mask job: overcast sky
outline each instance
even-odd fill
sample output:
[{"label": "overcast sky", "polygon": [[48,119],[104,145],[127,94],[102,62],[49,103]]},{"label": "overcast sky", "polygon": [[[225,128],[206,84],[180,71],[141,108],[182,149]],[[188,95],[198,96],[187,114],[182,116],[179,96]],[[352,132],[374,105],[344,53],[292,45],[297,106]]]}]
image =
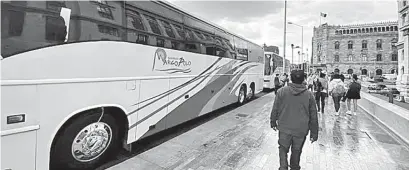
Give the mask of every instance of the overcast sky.
[{"label": "overcast sky", "polygon": [[[232,32],[242,36],[256,43],[260,44],[274,45],[280,47],[280,55],[283,55],[284,9],[284,1],[203,1],[167,0],[175,5],[193,14],[217,24]],[[322,19],[322,23],[326,22],[331,25],[340,25],[389,21],[398,21],[397,0],[377,0],[355,1],[351,0],[337,1],[330,0],[312,1],[298,1],[287,1],[287,22],[290,21],[300,25],[304,26],[304,53],[308,47],[308,58],[311,54],[311,42],[313,27],[319,25],[320,19],[320,12],[326,13],[327,17]],[[287,25],[287,37],[286,58],[291,60],[291,51],[290,44],[301,45],[301,28],[293,25]],[[294,60],[296,63],[299,55],[294,55]],[[297,54],[296,49],[293,54]]]}]

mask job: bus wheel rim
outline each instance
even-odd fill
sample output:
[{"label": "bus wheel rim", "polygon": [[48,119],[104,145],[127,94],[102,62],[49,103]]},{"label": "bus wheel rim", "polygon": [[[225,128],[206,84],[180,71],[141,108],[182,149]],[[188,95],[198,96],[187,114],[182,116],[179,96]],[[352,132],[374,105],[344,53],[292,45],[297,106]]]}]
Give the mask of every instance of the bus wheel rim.
[{"label": "bus wheel rim", "polygon": [[97,122],[89,125],[83,128],[76,136],[73,141],[72,146],[72,155],[77,161],[84,162],[88,162],[93,160],[97,158],[103,154],[106,150],[110,144],[112,139],[112,131],[111,127],[107,124],[103,122]]},{"label": "bus wheel rim", "polygon": [[240,90],[239,97],[241,103],[244,102],[244,90]]}]

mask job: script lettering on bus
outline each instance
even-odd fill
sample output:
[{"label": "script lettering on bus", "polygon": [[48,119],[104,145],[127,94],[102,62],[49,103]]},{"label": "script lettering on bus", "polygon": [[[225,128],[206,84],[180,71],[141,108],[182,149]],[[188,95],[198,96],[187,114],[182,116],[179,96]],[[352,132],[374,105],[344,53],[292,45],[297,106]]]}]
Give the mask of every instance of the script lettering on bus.
[{"label": "script lettering on bus", "polygon": [[164,49],[159,48],[155,51],[154,58],[153,66],[152,70],[165,72],[170,74],[177,73],[188,73],[192,72],[190,67],[192,63],[188,60],[182,57],[169,57]]}]

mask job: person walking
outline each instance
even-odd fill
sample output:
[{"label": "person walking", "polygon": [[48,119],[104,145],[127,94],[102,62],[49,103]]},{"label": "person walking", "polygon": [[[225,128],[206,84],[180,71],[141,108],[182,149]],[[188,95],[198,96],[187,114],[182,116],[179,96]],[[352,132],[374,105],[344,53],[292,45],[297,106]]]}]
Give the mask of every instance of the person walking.
[{"label": "person walking", "polygon": [[[271,128],[276,131],[278,128],[279,134],[279,140],[278,138],[279,150],[280,166],[279,170],[287,170],[289,167],[295,170],[301,168],[299,164],[302,150],[308,133],[310,131],[310,140],[312,143],[318,140],[318,130],[319,126],[318,124],[316,103],[312,92],[307,89],[302,83],[304,80],[303,70],[293,70],[291,73],[291,79],[292,83],[289,83],[288,86],[282,88],[278,91],[274,101],[273,108],[271,112],[270,122]],[[291,146],[290,166],[288,166],[288,161],[287,157],[287,155]]]},{"label": "person walking", "polygon": [[308,89],[309,90],[311,90],[312,92],[313,88],[313,83],[314,85],[313,81],[314,79],[313,80],[313,76],[314,75],[310,74],[307,79]]},{"label": "person walking", "polygon": [[[316,83],[317,85],[317,87],[315,95],[315,99],[317,104],[318,112],[324,113],[325,103],[325,98],[327,97],[328,91],[328,82],[325,76],[327,75],[323,73],[320,73],[320,77],[318,78]],[[320,106],[321,103],[321,108]]]},{"label": "person walking", "polygon": [[[348,90],[346,94],[347,102],[347,107],[348,109],[347,114],[351,115],[350,114],[356,115],[357,107],[357,100],[361,98],[360,95],[361,85],[358,81],[358,78],[356,74],[353,74],[352,78],[352,82],[348,85]],[[352,113],[351,113],[351,99],[353,103],[353,107],[354,109]]]},{"label": "person walking", "polygon": [[276,74],[275,78],[274,79],[275,90],[275,94],[277,94],[277,91],[281,88],[279,74]]},{"label": "person walking", "polygon": [[345,85],[343,81],[341,79],[339,72],[335,72],[331,81],[329,84],[329,88],[328,89],[329,93],[332,97],[334,102],[335,111],[336,111],[335,115],[338,116],[339,114],[340,106],[340,102],[345,93]]}]

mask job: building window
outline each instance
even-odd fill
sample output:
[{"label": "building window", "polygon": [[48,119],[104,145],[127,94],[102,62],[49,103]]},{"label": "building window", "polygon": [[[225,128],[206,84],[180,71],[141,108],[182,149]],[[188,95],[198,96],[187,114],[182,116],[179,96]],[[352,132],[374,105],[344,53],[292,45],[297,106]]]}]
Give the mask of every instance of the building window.
[{"label": "building window", "polygon": [[160,47],[164,47],[164,39],[161,39],[157,38],[157,46]]},{"label": "building window", "polygon": [[110,7],[106,7],[99,5],[97,7],[98,12],[101,17],[107,18],[113,20],[113,15],[111,10]]},{"label": "building window", "polygon": [[319,56],[317,56],[317,61],[320,62],[321,61],[321,57]]},{"label": "building window", "polygon": [[381,54],[377,54],[376,61],[382,61],[382,55]]},{"label": "building window", "polygon": [[172,41],[171,44],[171,48],[173,49],[177,49],[177,48],[179,44],[180,43],[176,42]]},{"label": "building window", "polygon": [[339,62],[339,55],[335,55],[334,58],[335,62]]},{"label": "building window", "polygon": [[47,10],[48,9],[55,11],[59,11],[58,12],[60,11],[62,7],[66,7],[65,2],[63,1],[46,1]]},{"label": "building window", "polygon": [[348,41],[348,49],[353,49],[353,42],[352,41]]},{"label": "building window", "polygon": [[119,30],[116,28],[115,28],[108,26],[102,25],[98,25],[99,32],[110,35],[117,36],[119,37]]},{"label": "building window", "polygon": [[107,1],[103,0],[91,0],[94,2],[101,4],[107,5],[108,4]]},{"label": "building window", "polygon": [[348,55],[348,61],[352,61],[353,60],[353,56],[351,55],[352,54]]},{"label": "building window", "polygon": [[[21,34],[22,34],[25,21],[25,17],[26,13],[21,11],[14,11],[10,10],[8,11],[9,13],[8,15],[9,19],[8,32],[9,36],[21,36]],[[2,30],[2,37],[5,35]],[[2,17],[2,25],[4,21]],[[1,29],[4,30],[3,28]],[[3,27],[3,25],[1,26]]]},{"label": "building window", "polygon": [[398,61],[398,58],[396,53],[392,54],[392,59],[390,60],[394,61]]},{"label": "building window", "polygon": [[376,42],[376,46],[378,50],[382,49],[382,40],[380,39],[379,38]]},{"label": "building window", "polygon": [[340,45],[339,41],[336,41],[335,44],[335,49],[337,49],[338,50]]},{"label": "building window", "polygon": [[146,45],[148,41],[148,36],[147,35],[139,34],[137,38],[136,43],[143,44],[145,44]]},{"label": "building window", "polygon": [[174,34],[170,24],[168,22],[164,21],[163,20],[163,25],[165,29],[165,31],[169,37],[174,38],[175,38],[175,34]]},{"label": "building window", "polygon": [[177,29],[176,30],[181,38],[184,39],[186,36],[184,31],[181,26],[177,25],[175,25],[173,26]]},{"label": "building window", "polygon": [[362,42],[362,49],[367,49],[367,42],[368,41],[364,40]]},{"label": "building window", "polygon": [[402,50],[401,55],[401,60],[404,60],[404,50]]},{"label": "building window", "polygon": [[407,5],[407,1],[405,0],[403,0],[403,6],[405,7]]},{"label": "building window", "polygon": [[368,61],[367,55],[365,54],[363,54],[362,57],[362,61]]},{"label": "building window", "polygon": [[45,37],[46,35],[45,39],[50,41],[63,42],[65,41],[67,33],[65,23],[62,17],[60,17],[46,16],[46,26],[45,33],[46,31]]},{"label": "building window", "polygon": [[153,33],[161,35],[161,33],[158,22],[157,21],[154,17],[148,16],[146,16],[147,19]]},{"label": "building window", "polygon": [[132,11],[127,11],[127,17],[126,15],[127,19],[128,25],[129,26],[139,30],[145,30],[142,20],[142,18],[141,18],[139,13]]}]

